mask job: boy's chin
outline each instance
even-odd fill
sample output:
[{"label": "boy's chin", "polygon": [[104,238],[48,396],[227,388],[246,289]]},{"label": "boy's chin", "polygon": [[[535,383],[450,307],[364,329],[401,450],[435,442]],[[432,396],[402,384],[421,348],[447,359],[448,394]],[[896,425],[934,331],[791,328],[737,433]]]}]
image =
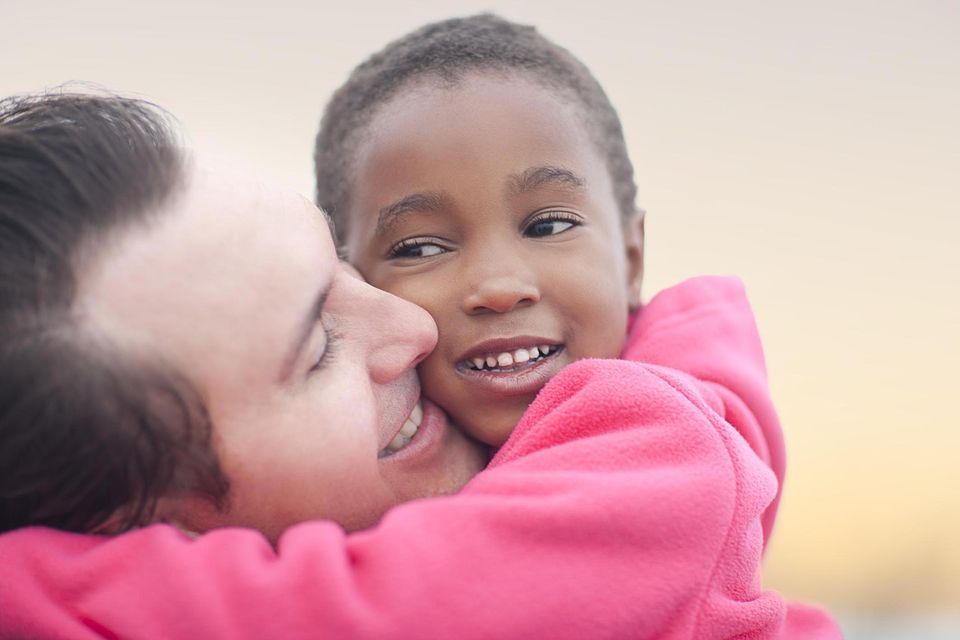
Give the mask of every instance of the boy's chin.
[{"label": "boy's chin", "polygon": [[502,446],[506,442],[523,415],[529,404],[525,402],[518,406],[510,407],[505,407],[496,411],[491,411],[485,408],[479,408],[461,417],[455,417],[454,422],[462,426],[463,431],[475,439],[496,449]]}]

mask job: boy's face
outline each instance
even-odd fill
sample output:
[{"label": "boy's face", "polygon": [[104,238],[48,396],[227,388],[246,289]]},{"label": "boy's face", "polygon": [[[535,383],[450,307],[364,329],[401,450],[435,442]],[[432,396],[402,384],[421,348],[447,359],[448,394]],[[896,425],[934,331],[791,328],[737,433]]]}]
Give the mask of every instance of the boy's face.
[{"label": "boy's face", "polygon": [[608,172],[574,107],[550,91],[523,78],[474,74],[451,89],[422,85],[404,91],[377,114],[356,153],[346,248],[349,258],[372,284],[421,305],[434,316],[439,328],[438,348],[419,366],[424,393],[444,408],[473,436],[496,447],[504,442],[538,391],[560,368],[582,357],[618,357],[624,341],[629,303],[639,286],[642,268],[642,222],[638,219],[622,225]]}]

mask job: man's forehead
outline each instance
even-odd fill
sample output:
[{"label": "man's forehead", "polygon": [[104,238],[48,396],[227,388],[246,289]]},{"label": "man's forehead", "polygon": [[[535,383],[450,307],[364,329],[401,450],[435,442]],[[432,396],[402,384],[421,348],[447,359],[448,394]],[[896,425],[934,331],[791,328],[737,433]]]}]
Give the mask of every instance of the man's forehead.
[{"label": "man's forehead", "polygon": [[179,215],[190,219],[189,224],[215,227],[219,235],[269,233],[275,235],[315,232],[318,225],[326,227],[326,219],[310,201],[301,194],[264,180],[245,165],[203,156],[189,174],[184,195],[177,204]]}]

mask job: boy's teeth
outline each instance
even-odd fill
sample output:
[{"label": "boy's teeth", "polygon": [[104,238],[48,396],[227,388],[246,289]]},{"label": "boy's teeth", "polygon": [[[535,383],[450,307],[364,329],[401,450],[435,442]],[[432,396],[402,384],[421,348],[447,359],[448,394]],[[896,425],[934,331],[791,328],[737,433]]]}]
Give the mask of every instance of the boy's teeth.
[{"label": "boy's teeth", "polygon": [[527,348],[519,348],[512,352],[502,352],[496,355],[489,355],[485,357],[476,357],[469,359],[475,370],[493,369],[509,367],[517,364],[521,364],[550,354],[551,347],[548,345],[540,345]]}]

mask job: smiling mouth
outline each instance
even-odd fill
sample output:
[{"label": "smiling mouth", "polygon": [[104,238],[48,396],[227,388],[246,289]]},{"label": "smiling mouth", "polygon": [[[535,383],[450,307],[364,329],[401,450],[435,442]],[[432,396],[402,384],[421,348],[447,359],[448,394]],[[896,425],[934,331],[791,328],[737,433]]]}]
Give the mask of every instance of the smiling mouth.
[{"label": "smiling mouth", "polygon": [[459,368],[472,371],[495,373],[513,373],[533,366],[545,360],[554,356],[563,350],[563,345],[558,344],[554,345],[542,344],[517,349],[509,351],[495,352],[473,357],[458,363]]},{"label": "smiling mouth", "polygon": [[406,419],[402,427],[385,448],[378,453],[378,459],[386,458],[403,449],[413,440],[419,429],[423,419],[423,412],[421,403],[419,399],[410,414]]}]

